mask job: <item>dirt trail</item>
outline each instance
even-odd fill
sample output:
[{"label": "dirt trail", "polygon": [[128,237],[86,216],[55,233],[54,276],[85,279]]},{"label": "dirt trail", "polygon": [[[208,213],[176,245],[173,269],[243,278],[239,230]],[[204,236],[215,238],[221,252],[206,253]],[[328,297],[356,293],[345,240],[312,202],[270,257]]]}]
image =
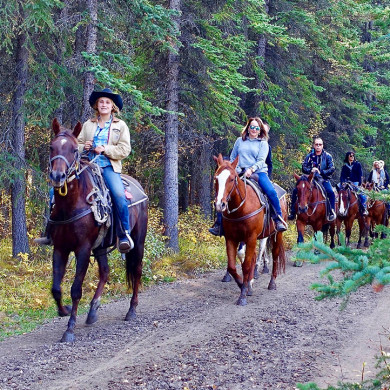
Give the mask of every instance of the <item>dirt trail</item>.
[{"label": "dirt trail", "polygon": [[224,271],[213,272],[199,278],[153,287],[140,294],[138,317],[132,324],[123,321],[129,305],[129,300],[114,302],[101,308],[99,321],[92,326],[84,325],[85,316],[79,316],[75,344],[58,343],[68,323],[66,318],[55,319],[29,334],[8,339],[0,343],[0,389],[230,389],[294,389],[296,382],[316,381],[320,385],[335,384],[341,379],[359,381],[363,362],[367,363],[365,368],[366,378],[374,374],[375,356],[379,351],[381,341],[387,349],[384,328],[390,327],[390,316],[388,308],[390,289],[386,288],[380,293],[374,293],[370,287],[362,289],[352,297],[346,309],[339,311],[341,300],[313,301],[315,293],[308,289],[324,266],[306,264],[301,268],[295,268],[289,262],[285,274],[277,278],[277,291],[267,291],[269,276],[263,276],[255,283],[255,290],[246,307],[235,306],[239,291],[235,283],[220,283]]}]

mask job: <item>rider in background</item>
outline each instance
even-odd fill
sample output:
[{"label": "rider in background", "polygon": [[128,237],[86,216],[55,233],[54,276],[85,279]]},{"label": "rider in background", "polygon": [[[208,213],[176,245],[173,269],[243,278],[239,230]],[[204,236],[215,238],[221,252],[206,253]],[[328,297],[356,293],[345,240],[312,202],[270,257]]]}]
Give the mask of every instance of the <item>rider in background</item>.
[{"label": "rider in background", "polygon": [[[335,196],[331,184],[329,180],[335,169],[332,156],[323,149],[323,140],[318,137],[314,139],[312,152],[306,156],[302,164],[302,172],[308,175],[314,172],[314,179],[318,180],[324,186],[330,205],[330,209],[327,218],[329,222],[336,220],[335,205]],[[294,220],[296,216],[295,207],[297,200],[297,191],[295,187],[292,194],[291,210],[288,219],[290,220]]]},{"label": "rider in background", "polygon": [[120,175],[122,166],[121,161],[129,155],[131,150],[130,139],[130,133],[128,127],[124,121],[114,117],[123,107],[122,97],[118,94],[114,94],[110,89],[106,88],[101,91],[95,91],[90,95],[89,102],[96,113],[95,117],[85,122],[78,138],[80,152],[87,151],[89,159],[93,159],[97,156],[95,163],[101,167],[103,178],[110,192],[113,201],[115,214],[121,225],[118,229],[117,235],[119,239],[118,248],[121,253],[125,253],[131,250],[134,246],[133,240],[130,236],[130,226],[128,206],[123,183]]},{"label": "rider in background", "polygon": [[373,166],[373,168],[368,177],[367,181],[371,183],[374,183],[375,187],[380,190],[387,189],[388,189],[389,181],[389,176],[387,172],[384,168],[384,161],[380,160],[378,161],[374,161]]},{"label": "rider in background", "polygon": [[358,186],[361,186],[363,179],[363,171],[360,162],[356,160],[355,153],[350,151],[345,154],[344,164],[341,171],[340,178],[340,184],[348,182],[352,183],[354,186],[354,190],[357,194],[360,202],[361,210],[362,215],[368,215],[366,200],[367,201],[366,195],[359,190]]},{"label": "rider in background", "polygon": [[[241,174],[248,178],[255,173],[258,177],[258,183],[260,187],[267,196],[269,200],[274,212],[272,216],[277,231],[283,231],[287,230],[287,224],[283,219],[279,199],[275,190],[268,176],[268,169],[266,161],[269,152],[268,137],[268,132],[260,118],[259,117],[249,118],[242,132],[242,136],[237,139],[230,156],[230,161],[233,162],[238,155],[239,159],[237,167]],[[222,218],[217,213],[217,219],[213,227],[209,231],[213,234],[220,235]]]}]

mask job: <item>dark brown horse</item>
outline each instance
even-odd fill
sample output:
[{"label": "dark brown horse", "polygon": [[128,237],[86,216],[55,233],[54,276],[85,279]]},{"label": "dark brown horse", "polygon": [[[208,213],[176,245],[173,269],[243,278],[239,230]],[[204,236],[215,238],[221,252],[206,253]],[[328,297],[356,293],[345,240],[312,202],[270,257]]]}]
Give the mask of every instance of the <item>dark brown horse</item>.
[{"label": "dark brown horse", "polygon": [[297,241],[299,243],[304,242],[304,235],[305,227],[308,225],[312,226],[315,233],[321,230],[325,233],[329,225],[331,240],[330,248],[334,248],[335,221],[329,222],[327,221],[326,200],[321,191],[313,181],[313,172],[309,176],[305,175],[300,176],[294,173],[294,176],[296,180],[297,196],[296,210],[297,214],[297,219],[296,224],[298,236]]},{"label": "dark brown horse", "polygon": [[[338,239],[338,243],[340,246],[339,234],[341,229],[341,225],[344,221],[346,237],[346,246],[350,246],[350,239],[353,223],[357,218],[359,227],[359,239],[357,244],[357,248],[361,248],[362,237],[365,231],[365,224],[364,219],[359,210],[359,206],[358,197],[353,187],[348,183],[343,183],[340,189],[339,194],[339,205],[337,215],[336,225],[337,227],[336,231]],[[369,246],[368,237],[365,237],[364,246],[367,247]]]},{"label": "dark brown horse", "polygon": [[[368,240],[368,236],[369,232],[372,237],[378,237],[378,233],[374,232],[376,225],[381,225],[388,226],[388,217],[389,219],[388,213],[387,206],[385,202],[381,200],[375,200],[369,198],[367,201],[367,206],[368,214],[365,218],[365,239]],[[374,183],[366,183],[362,186],[368,190],[371,191],[375,190]],[[382,233],[380,238],[385,238],[384,234]]]},{"label": "dark brown horse", "polygon": [[[236,170],[238,158],[232,163],[223,159],[221,154],[214,158],[218,165],[214,176],[216,196],[215,208],[223,214],[222,223],[225,237],[228,260],[228,272],[233,276],[241,291],[237,305],[247,305],[246,295],[252,295],[252,283],[254,276],[254,271],[256,260],[256,249],[257,239],[270,237],[272,249],[273,264],[272,275],[267,289],[276,289],[275,281],[278,274],[285,269],[285,253],[283,243],[283,237],[281,232],[276,232],[272,220],[268,225],[265,220],[265,208],[260,201],[254,189],[238,176]],[[242,264],[242,278],[236,270],[236,259],[237,249],[240,242],[246,243],[245,259]],[[283,217],[286,218],[287,210],[285,198],[283,196],[281,203]]]},{"label": "dark brown horse", "polygon": [[[50,217],[50,232],[53,242],[53,277],[52,294],[57,304],[59,316],[70,316],[67,328],[61,340],[65,342],[74,342],[74,334],[78,305],[82,295],[82,286],[90,261],[91,250],[97,260],[99,271],[99,280],[96,291],[90,305],[87,323],[92,325],[97,319],[97,310],[100,304],[100,299],[104,286],[108,279],[109,269],[107,258],[107,249],[110,245],[115,244],[115,239],[106,235],[101,243],[97,248],[93,249],[100,232],[101,226],[95,221],[90,202],[87,202],[93,188],[90,168],[80,161],[77,138],[81,129],[81,123],[77,124],[72,132],[60,127],[58,120],[54,119],[52,126],[55,136],[50,146],[50,178],[55,191],[55,205]],[[127,321],[135,318],[138,301],[138,292],[142,270],[142,262],[144,251],[144,245],[147,228],[147,197],[145,200],[133,206],[129,210],[132,230],[131,235],[135,245],[133,250],[126,254],[126,274],[128,283],[132,286],[133,292],[129,310],[125,317]],[[62,305],[61,283],[63,279],[69,255],[73,251],[76,257],[76,269],[74,281],[71,288],[72,308]]]}]

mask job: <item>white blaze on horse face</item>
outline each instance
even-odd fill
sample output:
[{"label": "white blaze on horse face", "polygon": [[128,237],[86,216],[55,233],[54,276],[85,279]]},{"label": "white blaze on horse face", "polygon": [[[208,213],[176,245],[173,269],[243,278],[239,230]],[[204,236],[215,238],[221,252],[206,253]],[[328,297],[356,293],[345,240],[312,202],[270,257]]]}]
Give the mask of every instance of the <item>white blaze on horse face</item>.
[{"label": "white blaze on horse face", "polygon": [[63,146],[67,143],[67,139],[63,138],[62,140],[61,138],[60,144],[61,142],[61,146]]},{"label": "white blaze on horse face", "polygon": [[345,210],[344,200],[342,196],[338,197],[340,198],[339,201],[339,214],[342,215],[344,214]]},{"label": "white blaze on horse face", "polygon": [[215,207],[216,205],[216,209],[218,212],[223,211],[222,208],[221,202],[225,191],[226,183],[227,180],[230,175],[230,172],[226,169],[225,168],[216,178],[217,181],[218,179],[218,192]]}]

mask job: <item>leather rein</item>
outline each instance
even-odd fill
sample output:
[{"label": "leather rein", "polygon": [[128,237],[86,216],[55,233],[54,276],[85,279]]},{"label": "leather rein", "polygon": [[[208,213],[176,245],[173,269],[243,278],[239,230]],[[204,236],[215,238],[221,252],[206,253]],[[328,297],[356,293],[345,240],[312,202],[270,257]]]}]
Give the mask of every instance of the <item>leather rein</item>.
[{"label": "leather rein", "polygon": [[[228,194],[226,198],[227,206],[227,213],[229,214],[233,213],[242,207],[246,200],[247,192],[247,186],[246,177],[244,176],[239,180],[243,180],[244,184],[244,195],[243,197],[241,193],[238,186],[238,176],[236,176],[232,188]],[[236,222],[245,220],[250,218],[256,215],[261,212],[262,209],[264,209],[264,205],[260,205],[262,206],[258,209],[250,213],[238,218],[230,218],[222,214],[222,218],[231,221],[236,221]],[[241,202],[237,207],[232,210],[229,210],[229,206],[228,205],[234,190],[236,190],[240,197],[241,201]]]},{"label": "leather rein", "polygon": [[[67,167],[65,174],[66,179],[63,186],[58,189],[56,189],[61,196],[65,197],[68,193],[67,188],[67,183],[68,183],[75,179],[79,179],[80,174],[89,166],[87,165],[80,169],[80,161],[81,157],[77,149],[75,152],[75,156],[73,161],[71,164],[66,157],[60,154],[53,157],[49,161],[50,173],[53,169],[52,164],[56,159],[60,159],[64,161]],[[91,206],[72,217],[66,220],[52,220],[50,217],[48,220],[49,223],[55,225],[64,225],[75,221],[84,217],[92,212]],[[55,138],[62,136],[67,137],[73,139],[73,136],[66,132],[60,132]]]}]

